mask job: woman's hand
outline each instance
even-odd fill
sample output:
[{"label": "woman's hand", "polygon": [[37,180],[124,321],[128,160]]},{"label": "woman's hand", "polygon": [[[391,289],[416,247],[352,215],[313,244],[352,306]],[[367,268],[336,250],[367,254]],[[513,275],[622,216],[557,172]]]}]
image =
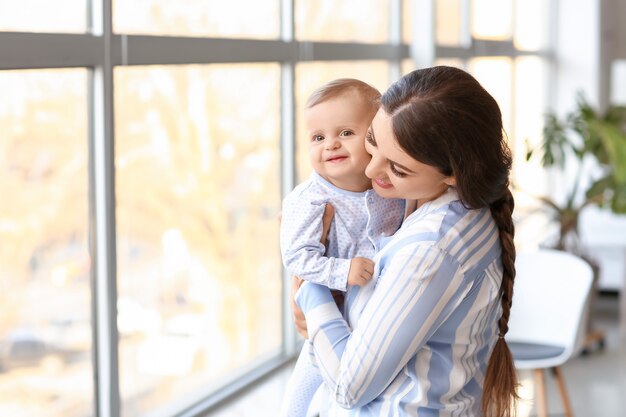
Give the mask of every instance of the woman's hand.
[{"label": "woman's hand", "polygon": [[[295,295],[304,281],[300,278],[293,275],[290,296],[291,305],[293,312],[293,317],[295,326],[298,333],[306,339],[308,339],[308,335],[305,316],[298,306],[295,301]],[[322,220],[323,230],[322,228],[321,242],[327,247],[327,239],[328,233],[334,214],[334,208],[331,204],[326,204]],[[343,294],[340,292],[332,291],[333,296],[338,306],[340,306],[343,302]]]},{"label": "woman's hand", "polygon": [[324,210],[322,221],[322,227],[323,227],[320,241],[326,248],[328,245],[327,238],[331,223],[334,216],[334,207],[330,204],[326,204]]},{"label": "woman's hand", "polygon": [[292,284],[290,297],[291,305],[293,312],[293,318],[296,330],[300,335],[306,339],[308,339],[308,335],[306,321],[305,317],[303,313],[298,306],[295,301],[295,295],[304,281],[297,276],[292,276]]}]

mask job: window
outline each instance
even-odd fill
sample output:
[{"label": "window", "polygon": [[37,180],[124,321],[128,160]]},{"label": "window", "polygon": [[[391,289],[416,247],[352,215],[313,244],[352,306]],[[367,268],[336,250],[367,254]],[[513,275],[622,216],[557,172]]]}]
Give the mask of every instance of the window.
[{"label": "window", "polygon": [[[206,386],[264,357],[281,354],[281,262],[277,242],[280,197],[279,66],[275,64],[231,65],[117,68],[115,73],[117,242],[120,379],[123,416],[141,416],[188,396],[190,400],[206,395]],[[143,386],[141,396],[137,392],[137,385]]]},{"label": "window", "polygon": [[118,33],[181,36],[205,36],[229,38],[244,38],[265,39],[278,38],[280,29],[279,20],[279,0],[266,0],[262,1],[250,0],[189,0],[183,1],[161,0],[113,0],[114,31]]},{"label": "window", "polygon": [[[27,0],[21,0],[17,2],[12,0],[0,0],[0,31],[31,32],[52,32],[75,33],[83,33],[87,31],[87,0],[59,0],[55,1]],[[60,9],[64,13],[57,13]]]},{"label": "window", "polygon": [[0,142],[0,194],[4,197],[0,212],[0,272],[0,414],[28,417],[47,415],[62,416],[89,415],[93,410],[91,307],[90,284],[91,261],[88,243],[88,80],[86,69],[0,71]]},{"label": "window", "polygon": [[402,43],[401,6],[407,0],[320,2],[289,1],[141,0],[64,0],[52,3],[0,1],[0,150],[0,190],[6,198],[0,210],[0,325],[0,415],[71,417],[195,416],[295,356],[300,341],[291,325],[278,242],[278,214],[283,196],[311,171],[298,144],[299,116],[304,99],[317,85],[337,77],[360,77],[383,91],[409,57],[409,45]]},{"label": "window", "polygon": [[304,0],[295,0],[295,11],[296,39],[309,41],[360,42],[383,43],[389,40],[390,0],[320,0],[315,2]]},{"label": "window", "polygon": [[435,29],[437,45],[452,46],[463,46],[463,38],[466,34],[464,32],[465,27],[463,9],[462,11],[463,0],[440,0],[436,2],[436,31]]}]

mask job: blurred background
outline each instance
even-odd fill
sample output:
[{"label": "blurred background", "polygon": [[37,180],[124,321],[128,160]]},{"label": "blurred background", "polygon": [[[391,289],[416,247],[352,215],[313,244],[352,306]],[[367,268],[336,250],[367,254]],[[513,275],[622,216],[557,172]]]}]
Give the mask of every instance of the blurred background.
[{"label": "blurred background", "polygon": [[[498,101],[515,159],[514,176],[518,249],[554,244],[562,230],[557,217],[545,208],[545,196],[558,205],[586,199],[585,191],[606,173],[625,169],[625,160],[564,156],[563,161],[591,164],[582,176],[573,168],[526,155],[544,144],[547,113],[565,122],[582,100],[601,117],[609,109],[626,103],[626,13],[626,3],[617,0],[113,0],[0,0],[0,416],[41,417],[123,417],[197,415],[241,397],[241,388],[271,383],[275,370],[287,368],[302,343],[292,328],[278,244],[278,215],[282,197],[310,173],[306,148],[301,145],[301,109],[308,94],[320,84],[338,77],[360,78],[382,90],[411,69],[438,64],[462,67],[474,75]],[[618,296],[626,280],[626,220],[620,204],[597,200],[576,212],[575,246],[599,262],[598,293]],[[268,410],[240,415],[275,415],[276,399]],[[609,199],[620,190],[602,190]]]}]

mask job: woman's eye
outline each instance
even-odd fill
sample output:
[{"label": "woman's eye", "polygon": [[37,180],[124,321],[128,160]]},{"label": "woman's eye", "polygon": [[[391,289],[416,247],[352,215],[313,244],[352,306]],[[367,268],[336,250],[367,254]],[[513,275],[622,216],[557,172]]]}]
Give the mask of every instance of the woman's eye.
[{"label": "woman's eye", "polygon": [[376,146],[376,143],[372,134],[371,131],[367,131],[366,136],[366,141],[373,146]]},{"label": "woman's eye", "polygon": [[393,174],[398,177],[402,178],[406,177],[407,174],[399,171],[397,169],[393,163],[390,164],[390,169]]},{"label": "woman's eye", "polygon": [[324,140],[324,136],[320,135],[314,135],[311,140],[313,141],[311,142],[320,142]]},{"label": "woman's eye", "polygon": [[348,136],[353,135],[353,132],[349,130],[343,130],[342,132],[341,130],[340,136]]}]

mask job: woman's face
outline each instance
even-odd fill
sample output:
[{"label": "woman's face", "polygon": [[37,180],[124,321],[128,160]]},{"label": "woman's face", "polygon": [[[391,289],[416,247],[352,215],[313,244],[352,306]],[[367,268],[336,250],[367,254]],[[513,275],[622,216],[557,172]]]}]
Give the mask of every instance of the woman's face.
[{"label": "woman's face", "polygon": [[446,191],[449,186],[456,185],[454,176],[446,177],[434,167],[424,164],[414,159],[401,149],[392,130],[392,118],[381,108],[374,119],[366,137],[366,150],[373,156],[366,169],[366,174],[372,181],[373,188],[381,197],[390,198],[417,199],[419,205],[438,197]]}]

